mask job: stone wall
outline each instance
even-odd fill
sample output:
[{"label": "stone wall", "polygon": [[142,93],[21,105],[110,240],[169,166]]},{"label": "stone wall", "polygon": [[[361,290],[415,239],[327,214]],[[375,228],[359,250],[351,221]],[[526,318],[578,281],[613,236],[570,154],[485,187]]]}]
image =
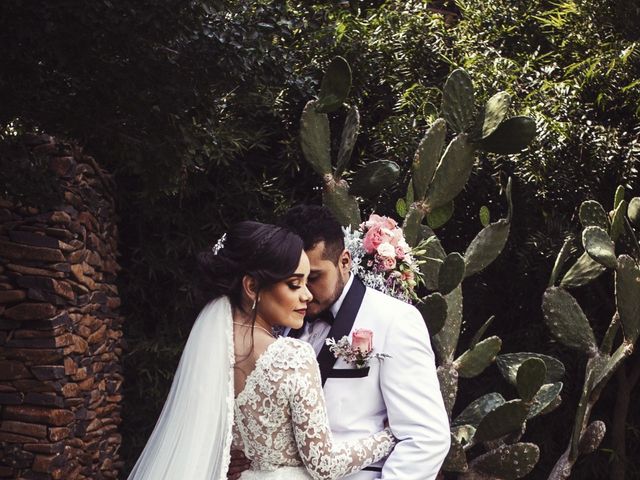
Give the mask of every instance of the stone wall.
[{"label": "stone wall", "polygon": [[120,302],[115,281],[119,268],[116,262],[117,238],[111,179],[86,155],[77,147],[43,135],[26,137],[23,155],[44,155],[52,175],[58,178],[64,194],[63,206],[46,211],[0,199],[0,478],[51,479],[117,478],[121,465],[118,455],[121,438],[118,432],[121,408],[122,317],[118,313]]}]

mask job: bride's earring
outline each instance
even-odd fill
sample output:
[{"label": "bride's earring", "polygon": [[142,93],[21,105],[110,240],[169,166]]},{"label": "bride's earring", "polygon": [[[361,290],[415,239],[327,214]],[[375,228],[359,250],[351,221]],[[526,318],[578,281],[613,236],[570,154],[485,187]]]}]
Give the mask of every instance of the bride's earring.
[{"label": "bride's earring", "polygon": [[252,307],[252,311],[256,309],[257,299],[254,299],[254,301]]}]

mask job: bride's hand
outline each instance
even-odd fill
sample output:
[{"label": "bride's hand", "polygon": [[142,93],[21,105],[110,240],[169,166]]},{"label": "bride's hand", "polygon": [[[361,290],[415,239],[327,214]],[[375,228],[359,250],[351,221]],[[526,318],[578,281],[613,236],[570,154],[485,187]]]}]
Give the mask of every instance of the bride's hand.
[{"label": "bride's hand", "polygon": [[228,480],[238,480],[240,477],[243,471],[249,469],[250,465],[250,461],[245,457],[244,453],[240,450],[231,450],[231,458],[228,472],[227,476]]}]

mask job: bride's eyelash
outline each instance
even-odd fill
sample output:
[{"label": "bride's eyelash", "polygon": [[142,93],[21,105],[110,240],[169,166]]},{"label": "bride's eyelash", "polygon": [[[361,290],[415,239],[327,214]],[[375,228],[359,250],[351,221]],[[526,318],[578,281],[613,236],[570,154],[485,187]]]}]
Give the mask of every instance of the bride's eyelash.
[{"label": "bride's eyelash", "polygon": [[289,283],[288,285],[290,289],[296,290],[300,288],[301,288],[301,286],[296,284]]}]

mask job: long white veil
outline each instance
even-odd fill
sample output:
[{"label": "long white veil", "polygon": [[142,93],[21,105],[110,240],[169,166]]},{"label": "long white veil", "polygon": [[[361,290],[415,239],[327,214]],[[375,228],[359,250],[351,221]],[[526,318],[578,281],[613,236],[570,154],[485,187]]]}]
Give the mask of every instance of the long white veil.
[{"label": "long white veil", "polygon": [[221,297],[206,305],[199,315],[192,329],[179,363],[168,397],[152,434],[128,479],[133,480],[221,480],[226,478],[230,459],[234,401],[233,369],[234,357],[231,307],[227,297]]}]

